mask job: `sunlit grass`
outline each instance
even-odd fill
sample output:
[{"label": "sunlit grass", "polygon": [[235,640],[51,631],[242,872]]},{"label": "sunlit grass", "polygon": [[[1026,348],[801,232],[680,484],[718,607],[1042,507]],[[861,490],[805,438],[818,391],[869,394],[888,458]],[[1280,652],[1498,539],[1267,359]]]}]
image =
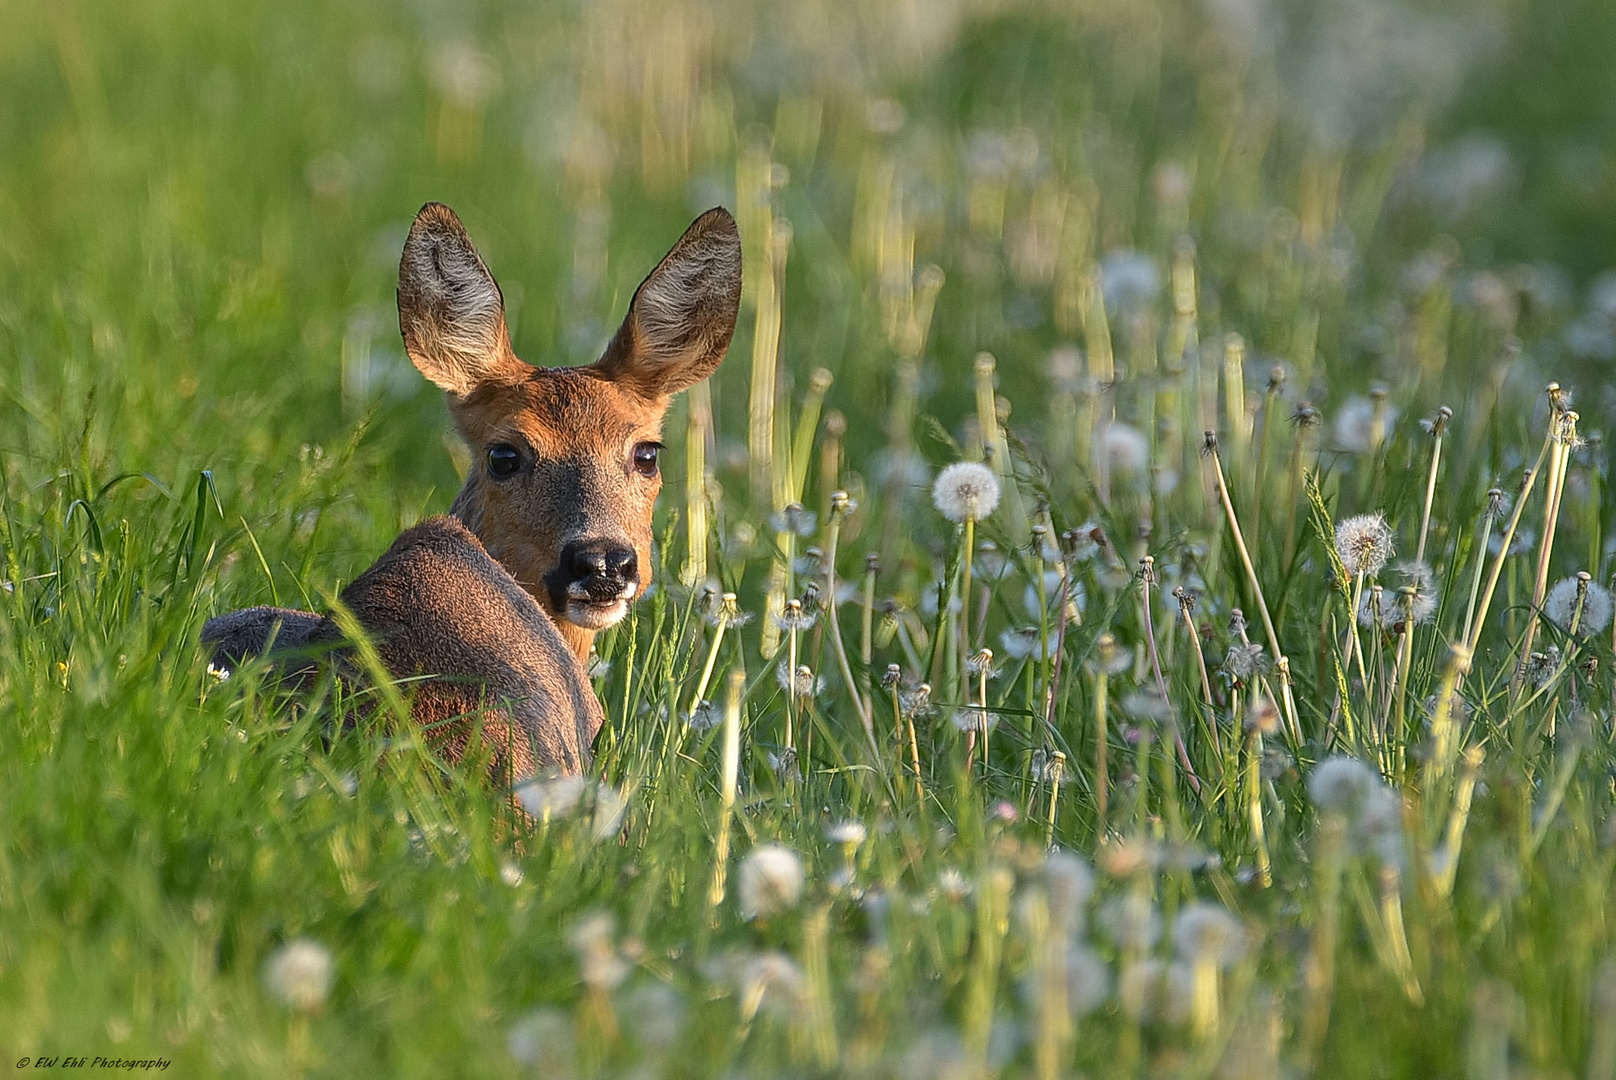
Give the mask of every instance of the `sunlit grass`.
[{"label": "sunlit grass", "polygon": [[[175,1075],[769,1076],[1612,1076],[1616,1071],[1611,580],[1601,368],[1616,352],[1616,307],[1585,207],[1610,189],[1584,130],[1536,135],[1537,105],[1475,125],[1493,76],[1547,49],[1537,6],[1490,10],[1094,3],[1077,12],[891,4],[778,10],[736,2],[574,7],[7,5],[0,49],[0,455],[4,459],[0,680],[0,1051],[171,1060]],[[287,693],[252,666],[221,681],[196,645],[203,618],[255,602],[320,608],[418,517],[444,511],[466,465],[441,404],[399,347],[391,297],[404,226],[429,197],[458,208],[503,287],[516,351],[535,364],[589,362],[640,278],[696,212],[723,202],[740,220],[749,273],[739,334],[724,367],[670,415],[655,587],[627,623],[599,639],[594,675],[608,716],[589,781],[549,780],[507,795],[433,761],[401,722],[409,686]],[[1591,43],[1610,17],[1591,4],[1563,20]],[[332,735],[356,703],[371,721]]]}]

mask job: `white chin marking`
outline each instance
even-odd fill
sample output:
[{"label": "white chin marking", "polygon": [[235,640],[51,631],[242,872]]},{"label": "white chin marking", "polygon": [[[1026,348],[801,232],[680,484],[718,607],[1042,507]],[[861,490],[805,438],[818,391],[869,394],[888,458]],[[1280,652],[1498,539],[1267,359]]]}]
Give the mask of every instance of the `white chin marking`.
[{"label": "white chin marking", "polygon": [[582,628],[590,630],[603,630],[619,622],[626,614],[628,606],[626,600],[619,600],[604,604],[595,604],[573,600],[568,602],[565,613],[566,621]]}]

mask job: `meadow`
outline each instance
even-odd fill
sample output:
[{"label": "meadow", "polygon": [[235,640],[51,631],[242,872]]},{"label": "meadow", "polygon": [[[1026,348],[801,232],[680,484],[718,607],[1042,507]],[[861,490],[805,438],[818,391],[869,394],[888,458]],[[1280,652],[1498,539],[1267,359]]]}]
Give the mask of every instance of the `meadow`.
[{"label": "meadow", "polygon": [[[58,1069],[80,1056],[178,1076],[757,1077],[1616,1077],[1616,784],[1607,368],[1616,355],[1615,7],[1583,1],[969,0],[381,3],[0,1],[0,1067]],[[592,675],[609,717],[587,781],[544,778],[511,794],[436,762],[405,721],[408,686],[287,692],[261,666],[218,678],[196,640],[207,616],[260,602],[321,609],[410,523],[446,509],[468,464],[438,392],[404,358],[393,304],[399,246],[425,200],[457,209],[503,288],[515,351],[542,366],[592,362],[644,274],[696,213],[722,203],[738,217],[747,263],[740,327],[724,365],[669,413],[654,589],[599,645]]]}]

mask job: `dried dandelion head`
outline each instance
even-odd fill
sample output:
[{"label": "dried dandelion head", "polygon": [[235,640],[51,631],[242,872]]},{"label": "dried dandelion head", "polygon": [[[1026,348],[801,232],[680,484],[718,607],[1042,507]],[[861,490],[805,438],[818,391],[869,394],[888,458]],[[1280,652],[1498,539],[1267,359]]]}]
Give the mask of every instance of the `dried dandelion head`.
[{"label": "dried dandelion head", "polygon": [[957,523],[982,520],[993,512],[1000,498],[1000,485],[998,477],[990,467],[978,462],[957,462],[945,468],[936,479],[933,489],[933,500],[938,510],[948,519]]},{"label": "dried dandelion head", "polygon": [[1374,576],[1384,568],[1393,551],[1393,535],[1382,514],[1378,513],[1347,518],[1338,524],[1336,530],[1336,545],[1346,572],[1351,576]]}]

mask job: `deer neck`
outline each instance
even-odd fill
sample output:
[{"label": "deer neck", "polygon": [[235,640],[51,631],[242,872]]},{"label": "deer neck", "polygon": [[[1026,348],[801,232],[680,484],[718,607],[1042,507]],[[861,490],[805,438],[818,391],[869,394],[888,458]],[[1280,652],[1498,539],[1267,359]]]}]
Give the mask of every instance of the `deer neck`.
[{"label": "deer neck", "polygon": [[[469,482],[461,491],[451,506],[449,514],[466,526],[487,549],[488,541],[483,532],[484,521],[479,502]],[[551,621],[555,625],[567,647],[587,670],[596,631],[583,628],[551,615]],[[524,581],[507,565],[507,570],[548,615],[541,584]]]}]

